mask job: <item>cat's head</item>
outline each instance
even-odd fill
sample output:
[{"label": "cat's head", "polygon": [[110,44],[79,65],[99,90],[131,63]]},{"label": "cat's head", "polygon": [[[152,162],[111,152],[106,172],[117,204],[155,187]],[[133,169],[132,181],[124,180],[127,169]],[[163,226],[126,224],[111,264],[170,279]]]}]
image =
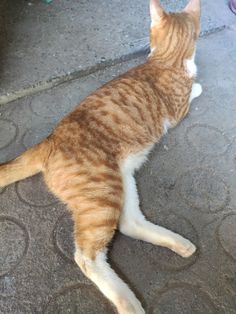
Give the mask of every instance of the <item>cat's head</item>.
[{"label": "cat's head", "polygon": [[187,59],[191,58],[195,51],[196,41],[200,32],[200,0],[190,0],[189,2],[182,12],[176,13],[166,13],[160,4],[160,0],[150,0],[151,27],[150,32],[150,36],[151,56],[163,57],[163,59],[169,60],[178,58]]}]

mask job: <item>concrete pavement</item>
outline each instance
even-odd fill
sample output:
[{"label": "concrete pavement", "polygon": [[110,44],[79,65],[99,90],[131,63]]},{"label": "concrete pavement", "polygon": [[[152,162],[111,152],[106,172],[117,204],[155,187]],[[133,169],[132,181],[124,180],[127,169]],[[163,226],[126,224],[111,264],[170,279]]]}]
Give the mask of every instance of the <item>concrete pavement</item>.
[{"label": "concrete pavement", "polygon": [[[182,234],[192,240],[198,246],[198,253],[189,259],[182,259],[166,249],[130,239],[119,234],[115,237],[110,254],[111,265],[130,285],[140,298],[147,312],[151,314],[236,314],[236,308],[236,149],[236,113],[235,100],[236,76],[235,72],[236,56],[236,18],[228,9],[224,0],[218,6],[224,14],[220,14],[215,3],[203,1],[203,35],[199,41],[197,55],[199,73],[198,80],[203,86],[203,95],[194,101],[189,114],[179,126],[168,133],[153,151],[148,162],[137,175],[142,208],[149,219]],[[102,11],[94,7],[94,23],[109,23],[104,10],[118,10],[114,14],[113,24],[99,29],[94,37],[87,35],[87,43],[94,47],[90,55],[78,45],[76,31],[67,36],[68,44],[50,31],[57,29],[58,24],[53,24],[59,16],[63,21],[60,31],[64,34],[67,19],[71,25],[85,27],[89,21],[84,17],[89,15],[93,6],[91,1],[54,1],[51,8],[41,2],[32,1],[30,6],[27,1],[19,1],[13,8],[13,1],[8,1],[8,14],[14,13],[15,30],[19,42],[12,41],[7,54],[3,55],[1,61],[5,68],[1,80],[1,94],[5,102],[0,108],[0,163],[11,159],[48,135],[59,119],[94,89],[133,66],[144,61],[145,55],[132,58],[144,46],[126,46],[127,42],[147,36],[148,17],[144,18],[141,9],[144,2],[140,1],[128,7],[128,2],[114,1],[109,4],[99,0],[94,6],[100,4]],[[72,221],[64,206],[48,193],[40,176],[35,176],[0,190],[0,313],[28,314],[35,313],[86,313],[115,313],[113,308],[101,294],[83,275],[73,261]],[[31,30],[38,26],[47,31],[41,47],[41,55],[29,50],[38,36]],[[61,77],[67,82],[52,88],[48,85],[42,85],[44,90],[37,94],[35,87],[40,82],[47,83],[55,76]],[[79,64],[83,64],[85,68],[94,67],[94,72],[81,78]],[[134,18],[135,25],[133,30],[128,28],[128,21],[136,7]],[[72,81],[65,79],[70,71],[77,74],[79,78]],[[28,88],[29,96],[25,97],[16,93]],[[60,57],[53,62],[49,55],[57,52]],[[21,97],[15,101],[9,102],[12,93]],[[114,61],[117,65],[111,66],[100,58]],[[76,12],[86,14],[81,21],[77,18]],[[54,19],[44,18],[49,9]],[[29,19],[27,27],[22,25],[26,15]],[[23,31],[28,39],[20,40]],[[72,55],[76,52],[81,57],[73,59]],[[165,6],[170,7],[172,1],[165,1]],[[120,62],[127,55],[130,61]],[[97,48],[97,57],[92,55]],[[110,39],[106,42],[103,35]],[[126,42],[126,30],[129,37]],[[24,49],[27,40],[28,48]],[[74,20],[70,20],[73,12]]]},{"label": "concrete pavement", "polygon": [[[132,58],[136,54],[143,53],[148,42],[148,34],[150,21],[149,14],[149,0],[124,1],[120,0],[110,1],[99,0],[95,1],[88,0],[84,1],[72,0],[68,1],[58,0],[47,5],[41,0],[21,0],[17,1],[11,0],[1,0],[0,9],[0,34],[1,38],[0,47],[0,71],[1,75],[0,94],[0,104],[46,89],[73,78],[77,78],[123,60]],[[227,0],[212,1],[202,0],[202,34],[212,32],[234,22],[235,16],[228,9]],[[183,8],[187,2],[186,0],[176,1],[166,0],[162,2],[164,7],[173,11]]]}]

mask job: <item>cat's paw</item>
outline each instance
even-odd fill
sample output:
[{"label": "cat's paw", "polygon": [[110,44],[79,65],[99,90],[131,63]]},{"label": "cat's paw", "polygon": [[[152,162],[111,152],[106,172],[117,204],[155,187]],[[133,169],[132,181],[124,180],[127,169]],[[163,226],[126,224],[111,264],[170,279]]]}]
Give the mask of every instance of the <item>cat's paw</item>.
[{"label": "cat's paw", "polygon": [[191,256],[195,253],[196,249],[196,246],[192,243],[189,241],[190,242],[188,247],[187,247],[183,250],[180,252],[180,254],[183,258],[187,258]]},{"label": "cat's paw", "polygon": [[191,242],[188,240],[184,238],[182,238],[181,241],[178,242],[173,249],[173,251],[179,255],[184,258],[187,258],[194,254],[196,250],[196,246]]},{"label": "cat's paw", "polygon": [[197,83],[194,83],[192,87],[192,94],[193,98],[199,97],[202,93],[202,88],[201,84]]}]

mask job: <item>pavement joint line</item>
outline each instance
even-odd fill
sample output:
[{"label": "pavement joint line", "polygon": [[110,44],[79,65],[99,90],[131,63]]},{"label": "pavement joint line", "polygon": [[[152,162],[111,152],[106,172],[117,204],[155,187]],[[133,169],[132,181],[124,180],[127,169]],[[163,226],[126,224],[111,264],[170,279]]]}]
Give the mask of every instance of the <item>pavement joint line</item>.
[{"label": "pavement joint line", "polygon": [[24,97],[33,95],[60,85],[80,78],[88,76],[98,71],[103,70],[109,67],[134,59],[143,55],[147,54],[149,50],[145,47],[144,47],[127,54],[121,56],[115,59],[108,59],[105,61],[86,68],[81,70],[76,70],[70,73],[68,73],[62,76],[57,77],[53,77],[48,80],[39,82],[28,87],[21,89],[20,90],[3,95],[0,96],[0,105],[4,105],[11,102]]},{"label": "pavement joint line", "polygon": [[[51,78],[45,81],[41,81],[37,83],[19,90],[12,92],[6,94],[0,95],[0,106],[5,105],[9,103],[25,97],[34,95],[40,92],[45,91],[71,81],[84,77],[88,76],[98,71],[111,67],[120,63],[126,62],[139,57],[143,56],[149,52],[149,48],[145,45],[138,49],[114,59],[107,59],[106,61],[97,63],[97,64],[90,66],[84,69],[74,71],[61,76]],[[221,26],[217,27],[204,31],[200,32],[200,38],[204,38],[208,36],[222,31],[226,29],[231,29],[232,25],[227,26],[226,24]]]},{"label": "pavement joint line", "polygon": [[204,38],[208,36],[219,32],[229,28],[227,25],[222,25],[208,30],[202,31],[200,34],[200,38]]}]

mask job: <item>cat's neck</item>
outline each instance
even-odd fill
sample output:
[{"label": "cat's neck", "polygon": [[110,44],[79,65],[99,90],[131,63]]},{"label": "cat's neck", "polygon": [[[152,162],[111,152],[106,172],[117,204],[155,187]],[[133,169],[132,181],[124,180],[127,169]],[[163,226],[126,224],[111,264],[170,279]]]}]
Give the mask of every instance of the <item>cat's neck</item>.
[{"label": "cat's neck", "polygon": [[154,66],[156,66],[162,68],[171,68],[180,71],[185,71],[186,69],[186,61],[190,59],[192,59],[185,56],[176,49],[176,53],[173,55],[174,54],[163,53],[163,51],[158,49],[153,49],[148,56],[148,60],[152,62]]},{"label": "cat's neck", "polygon": [[[183,112],[187,111],[189,100],[190,95],[193,82],[194,76],[190,75],[189,71],[187,67],[186,61],[179,59],[179,61],[174,63],[173,60],[169,62],[165,59],[157,57],[149,56],[147,61],[147,65],[150,70],[151,74],[151,79],[149,75],[148,79],[152,81],[154,88],[158,91],[158,95],[162,98],[164,103],[168,103],[173,110],[172,116],[175,122],[171,123],[173,127],[178,121],[180,121],[183,117]],[[180,92],[176,93],[177,89]]]},{"label": "cat's neck", "polygon": [[185,60],[181,59],[165,58],[164,58],[160,55],[157,54],[153,55],[150,54],[148,57],[148,61],[152,62],[153,65],[159,68],[168,69],[175,69],[180,71],[184,71],[185,69]]}]

